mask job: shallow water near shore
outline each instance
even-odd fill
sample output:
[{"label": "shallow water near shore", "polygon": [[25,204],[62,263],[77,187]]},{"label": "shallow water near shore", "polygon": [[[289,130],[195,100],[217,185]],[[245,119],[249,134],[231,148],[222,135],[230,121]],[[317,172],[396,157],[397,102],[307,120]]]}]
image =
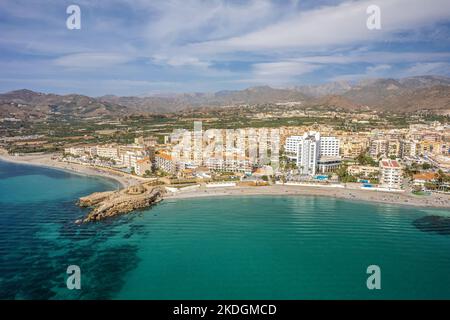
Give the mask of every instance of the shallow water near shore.
[{"label": "shallow water near shore", "polygon": [[[0,299],[338,299],[361,299],[450,298],[450,237],[448,219],[422,219],[431,216],[448,217],[448,211],[346,201],[323,197],[301,196],[262,196],[167,200],[151,209],[93,224],[77,225],[73,222],[88,212],[75,206],[76,199],[91,192],[117,189],[117,184],[109,180],[81,176],[50,169],[0,162]],[[68,290],[65,283],[67,265],[80,265],[82,290]],[[381,267],[381,290],[368,290],[366,286],[366,267],[373,264]]]}]

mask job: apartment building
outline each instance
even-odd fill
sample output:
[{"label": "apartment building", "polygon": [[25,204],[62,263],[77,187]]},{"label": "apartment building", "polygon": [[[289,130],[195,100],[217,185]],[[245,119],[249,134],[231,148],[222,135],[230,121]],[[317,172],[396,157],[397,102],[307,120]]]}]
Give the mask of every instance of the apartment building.
[{"label": "apartment building", "polygon": [[401,151],[401,145],[400,140],[396,139],[389,139],[387,145],[387,156],[389,157],[393,157],[397,158],[400,157]]},{"label": "apartment building", "polygon": [[80,147],[75,147],[75,146],[73,147],[65,148],[64,151],[65,154],[69,154],[73,156],[82,156],[86,154],[86,151],[84,146]]},{"label": "apartment building", "polygon": [[320,137],[320,152],[320,157],[339,157],[340,153],[340,140],[335,137]]},{"label": "apartment building", "polygon": [[370,142],[369,153],[369,154],[372,158],[376,159],[380,156],[384,157],[387,156],[388,146],[388,141],[384,139],[375,139]]},{"label": "apartment building", "polygon": [[401,158],[410,157],[415,157],[417,154],[417,142],[413,140],[409,140],[405,139],[400,141],[400,156]]},{"label": "apartment building", "polygon": [[97,145],[95,149],[95,155],[102,158],[115,159],[119,159],[119,150],[117,146],[109,145]]},{"label": "apartment building", "polygon": [[151,172],[152,170],[152,164],[149,157],[146,157],[142,159],[136,161],[135,172],[137,175],[142,176],[148,171]]},{"label": "apartment building", "polygon": [[380,174],[380,186],[384,188],[395,189],[401,189],[401,186],[403,177],[403,168],[397,160],[383,159],[379,162]]},{"label": "apartment building", "polygon": [[367,142],[363,141],[353,140],[346,140],[342,145],[342,156],[345,158],[351,158],[353,159],[357,157],[366,150],[367,146]]},{"label": "apartment building", "polygon": [[380,168],[378,167],[367,166],[357,165],[352,165],[347,168],[347,172],[351,175],[356,176],[361,176],[368,177],[371,175],[377,174],[380,172]]},{"label": "apartment building", "polygon": [[247,157],[227,158],[225,159],[216,157],[212,157],[204,160],[204,166],[213,171],[239,172],[246,173],[251,173],[253,167],[251,161]]},{"label": "apartment building", "polygon": [[177,171],[177,166],[171,155],[166,153],[161,152],[155,155],[155,166],[156,168],[169,173],[175,174]]},{"label": "apartment building", "polygon": [[121,154],[121,156],[120,160],[122,165],[130,169],[132,169],[136,170],[136,165],[138,160],[141,160],[145,158],[144,154],[137,153],[129,151],[125,151],[127,152]]}]

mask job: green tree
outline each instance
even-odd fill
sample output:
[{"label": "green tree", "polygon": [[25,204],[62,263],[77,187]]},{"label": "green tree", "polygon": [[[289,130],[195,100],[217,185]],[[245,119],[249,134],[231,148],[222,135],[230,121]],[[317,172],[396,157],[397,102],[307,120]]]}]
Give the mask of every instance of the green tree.
[{"label": "green tree", "polygon": [[422,166],[423,171],[424,170],[428,170],[432,168],[432,166],[428,163],[423,163]]}]

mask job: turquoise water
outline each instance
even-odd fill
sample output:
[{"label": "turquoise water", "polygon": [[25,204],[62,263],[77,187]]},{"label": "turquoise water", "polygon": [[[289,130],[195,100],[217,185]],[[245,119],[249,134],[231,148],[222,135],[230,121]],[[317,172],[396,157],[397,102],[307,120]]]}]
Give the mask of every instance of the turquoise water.
[{"label": "turquoise water", "polygon": [[[0,298],[5,299],[336,299],[361,299],[450,298],[450,214],[446,211],[354,202],[318,197],[249,197],[167,200],[152,209],[93,224],[75,225],[74,221],[87,212],[75,206],[75,198],[92,192],[118,188],[114,182],[74,175],[65,172],[0,162]],[[68,290],[65,285],[67,265],[80,265],[82,290]],[[368,290],[366,286],[366,267],[373,264],[381,267],[381,290]]]}]

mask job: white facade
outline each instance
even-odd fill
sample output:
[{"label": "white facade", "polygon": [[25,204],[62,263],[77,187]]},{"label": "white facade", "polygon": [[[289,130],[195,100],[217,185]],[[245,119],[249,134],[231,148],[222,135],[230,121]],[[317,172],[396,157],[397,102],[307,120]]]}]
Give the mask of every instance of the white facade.
[{"label": "white facade", "polygon": [[252,166],[250,162],[247,158],[241,157],[242,158],[234,159],[210,158],[206,159],[203,164],[209,169],[217,171],[238,172],[251,173],[252,169]]},{"label": "white facade", "polygon": [[339,153],[340,143],[338,139],[334,137],[321,137],[320,133],[316,132],[309,132],[301,136],[291,136],[286,139],[285,148],[286,156],[290,159],[296,161],[297,166],[300,174],[309,175],[314,175],[318,170],[318,162],[321,157],[330,159],[333,158],[337,161],[339,160]]},{"label": "white facade", "polygon": [[380,178],[380,186],[384,188],[395,189],[401,189],[402,180],[402,176],[403,170],[400,164],[396,160],[384,159],[379,163],[381,177]]},{"label": "white facade", "polygon": [[100,146],[100,145],[96,147],[96,155],[99,157],[113,159],[118,159],[119,154],[118,153],[118,148],[114,146]]},{"label": "white facade", "polygon": [[169,173],[176,173],[177,169],[177,167],[171,156],[171,155],[164,153],[160,153],[155,155],[155,166],[156,168]]},{"label": "white facade", "polygon": [[85,147],[69,147],[71,148],[66,148],[64,149],[64,153],[69,154],[75,156],[81,156],[85,155],[86,152]]},{"label": "white facade", "polygon": [[340,141],[335,137],[320,137],[320,157],[339,157]]},{"label": "white facade", "polygon": [[374,159],[377,159],[379,155],[384,156],[386,156],[388,151],[388,141],[384,139],[379,139],[375,140],[372,140],[370,143],[369,155]]},{"label": "white facade", "polygon": [[297,151],[298,145],[302,140],[303,142],[303,136],[291,136],[286,139],[285,148],[285,152],[288,157],[292,159],[295,159],[297,156]]}]

